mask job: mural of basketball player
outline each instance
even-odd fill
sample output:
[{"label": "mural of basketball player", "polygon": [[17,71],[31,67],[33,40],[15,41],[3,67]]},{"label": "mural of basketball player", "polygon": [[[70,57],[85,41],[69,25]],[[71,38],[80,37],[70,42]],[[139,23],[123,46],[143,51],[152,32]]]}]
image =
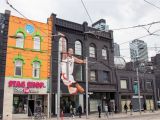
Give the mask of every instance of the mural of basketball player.
[{"label": "mural of basketball player", "polygon": [[83,93],[84,91],[84,89],[74,80],[73,73],[74,67],[74,63],[83,64],[85,64],[85,60],[82,60],[74,56],[73,55],[74,52],[72,48],[70,48],[69,47],[68,52],[66,52],[64,38],[62,38],[62,55],[61,70],[61,78],[65,86],[66,85],[68,88],[68,90],[70,94],[77,94],[79,91],[79,93]]}]

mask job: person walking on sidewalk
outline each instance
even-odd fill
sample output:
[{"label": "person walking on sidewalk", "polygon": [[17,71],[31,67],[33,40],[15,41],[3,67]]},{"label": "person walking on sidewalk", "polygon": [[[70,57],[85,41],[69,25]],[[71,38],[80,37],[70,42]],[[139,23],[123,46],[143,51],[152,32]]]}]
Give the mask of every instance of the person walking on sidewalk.
[{"label": "person walking on sidewalk", "polygon": [[130,108],[130,115],[132,115],[133,107],[133,106],[131,101],[129,106]]},{"label": "person walking on sidewalk", "polygon": [[108,119],[108,105],[106,104],[104,108],[105,112],[105,114],[107,117]]},{"label": "person walking on sidewalk", "polygon": [[82,112],[82,108],[80,104],[78,108],[79,118],[81,118]]},{"label": "person walking on sidewalk", "polygon": [[145,112],[147,108],[146,107],[146,103],[144,102],[143,106],[144,112]]},{"label": "person walking on sidewalk", "polygon": [[99,103],[98,108],[99,118],[101,118],[101,105]]},{"label": "person walking on sidewalk", "polygon": [[127,103],[125,103],[124,108],[126,114],[127,114],[128,108]]}]

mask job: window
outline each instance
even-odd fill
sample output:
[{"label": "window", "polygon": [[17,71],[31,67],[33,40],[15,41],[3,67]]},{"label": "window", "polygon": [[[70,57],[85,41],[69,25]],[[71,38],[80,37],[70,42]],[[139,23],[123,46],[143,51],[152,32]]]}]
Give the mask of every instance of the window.
[{"label": "window", "polygon": [[38,62],[33,62],[33,77],[35,78],[39,78],[40,76],[40,63]]},{"label": "window", "polygon": [[109,82],[109,72],[105,71],[103,71],[103,77],[102,75],[103,79],[103,82]]},{"label": "window", "polygon": [[22,76],[22,64],[23,64],[21,60],[16,60],[15,63],[15,76]]},{"label": "window", "polygon": [[23,48],[24,44],[24,34],[19,32],[18,34],[17,32],[16,38],[17,36],[16,43],[16,47],[21,48]]},{"label": "window", "polygon": [[80,64],[74,64],[74,73],[73,74],[76,81],[82,81],[82,65]]},{"label": "window", "polygon": [[40,36],[34,36],[34,50],[38,50],[39,52],[40,48],[40,44],[41,40],[40,41]]},{"label": "window", "polygon": [[151,81],[147,81],[146,84],[147,89],[152,89],[152,82]]},{"label": "window", "polygon": [[[59,41],[59,48],[60,52],[65,51],[67,51],[67,42],[65,38],[63,37],[61,37]],[[63,44],[62,45],[62,43],[63,43]],[[63,49],[62,50],[62,48],[63,48]]]},{"label": "window", "polygon": [[89,47],[89,56],[95,58],[96,56],[96,52],[95,54],[96,50],[94,43],[93,45],[92,43]]},{"label": "window", "polygon": [[127,89],[127,80],[120,80],[120,85],[121,89]]},{"label": "window", "polygon": [[96,71],[90,71],[90,80],[91,82],[95,82],[96,80]]},{"label": "window", "polygon": [[107,57],[107,48],[105,46],[102,50],[102,55],[103,59],[105,59],[106,61]]},{"label": "window", "polygon": [[78,55],[82,55],[82,45],[80,41],[75,41],[75,54]]}]

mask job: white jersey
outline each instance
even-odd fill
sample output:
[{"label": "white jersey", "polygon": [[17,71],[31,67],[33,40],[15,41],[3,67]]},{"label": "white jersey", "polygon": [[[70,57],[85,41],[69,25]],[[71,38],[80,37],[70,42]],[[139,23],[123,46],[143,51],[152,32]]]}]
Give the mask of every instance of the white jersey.
[{"label": "white jersey", "polygon": [[[74,57],[73,56],[71,57],[67,57],[66,59],[62,60],[62,72],[67,74],[67,70],[68,71],[70,76],[71,75],[73,74],[74,64]],[[68,66],[68,70],[67,68]]]},{"label": "white jersey", "polygon": [[[75,81],[72,74],[73,74],[74,64],[74,57],[73,56],[71,57],[67,57],[66,59],[62,60],[61,65],[61,70],[62,74],[61,79],[62,79],[64,84],[67,85],[67,86],[73,84],[71,83],[75,83]],[[67,68],[68,66],[68,70]]]}]

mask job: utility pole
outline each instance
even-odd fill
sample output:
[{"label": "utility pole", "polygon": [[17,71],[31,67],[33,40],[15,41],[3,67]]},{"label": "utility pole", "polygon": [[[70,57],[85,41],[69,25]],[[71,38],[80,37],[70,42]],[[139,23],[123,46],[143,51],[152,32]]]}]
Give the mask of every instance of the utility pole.
[{"label": "utility pole", "polygon": [[139,110],[141,116],[141,104],[140,91],[140,82],[139,77],[138,64],[138,59],[139,55],[138,50],[138,45],[137,43],[136,54],[136,58],[137,64],[136,73],[137,77],[138,89],[138,94],[139,106]]},{"label": "utility pole", "polygon": [[86,56],[86,119],[88,119],[88,58]]},{"label": "utility pole", "polygon": [[58,75],[57,88],[57,120],[60,120],[60,80],[61,68],[60,70],[61,66],[61,55],[59,43],[61,41],[58,41]]}]

